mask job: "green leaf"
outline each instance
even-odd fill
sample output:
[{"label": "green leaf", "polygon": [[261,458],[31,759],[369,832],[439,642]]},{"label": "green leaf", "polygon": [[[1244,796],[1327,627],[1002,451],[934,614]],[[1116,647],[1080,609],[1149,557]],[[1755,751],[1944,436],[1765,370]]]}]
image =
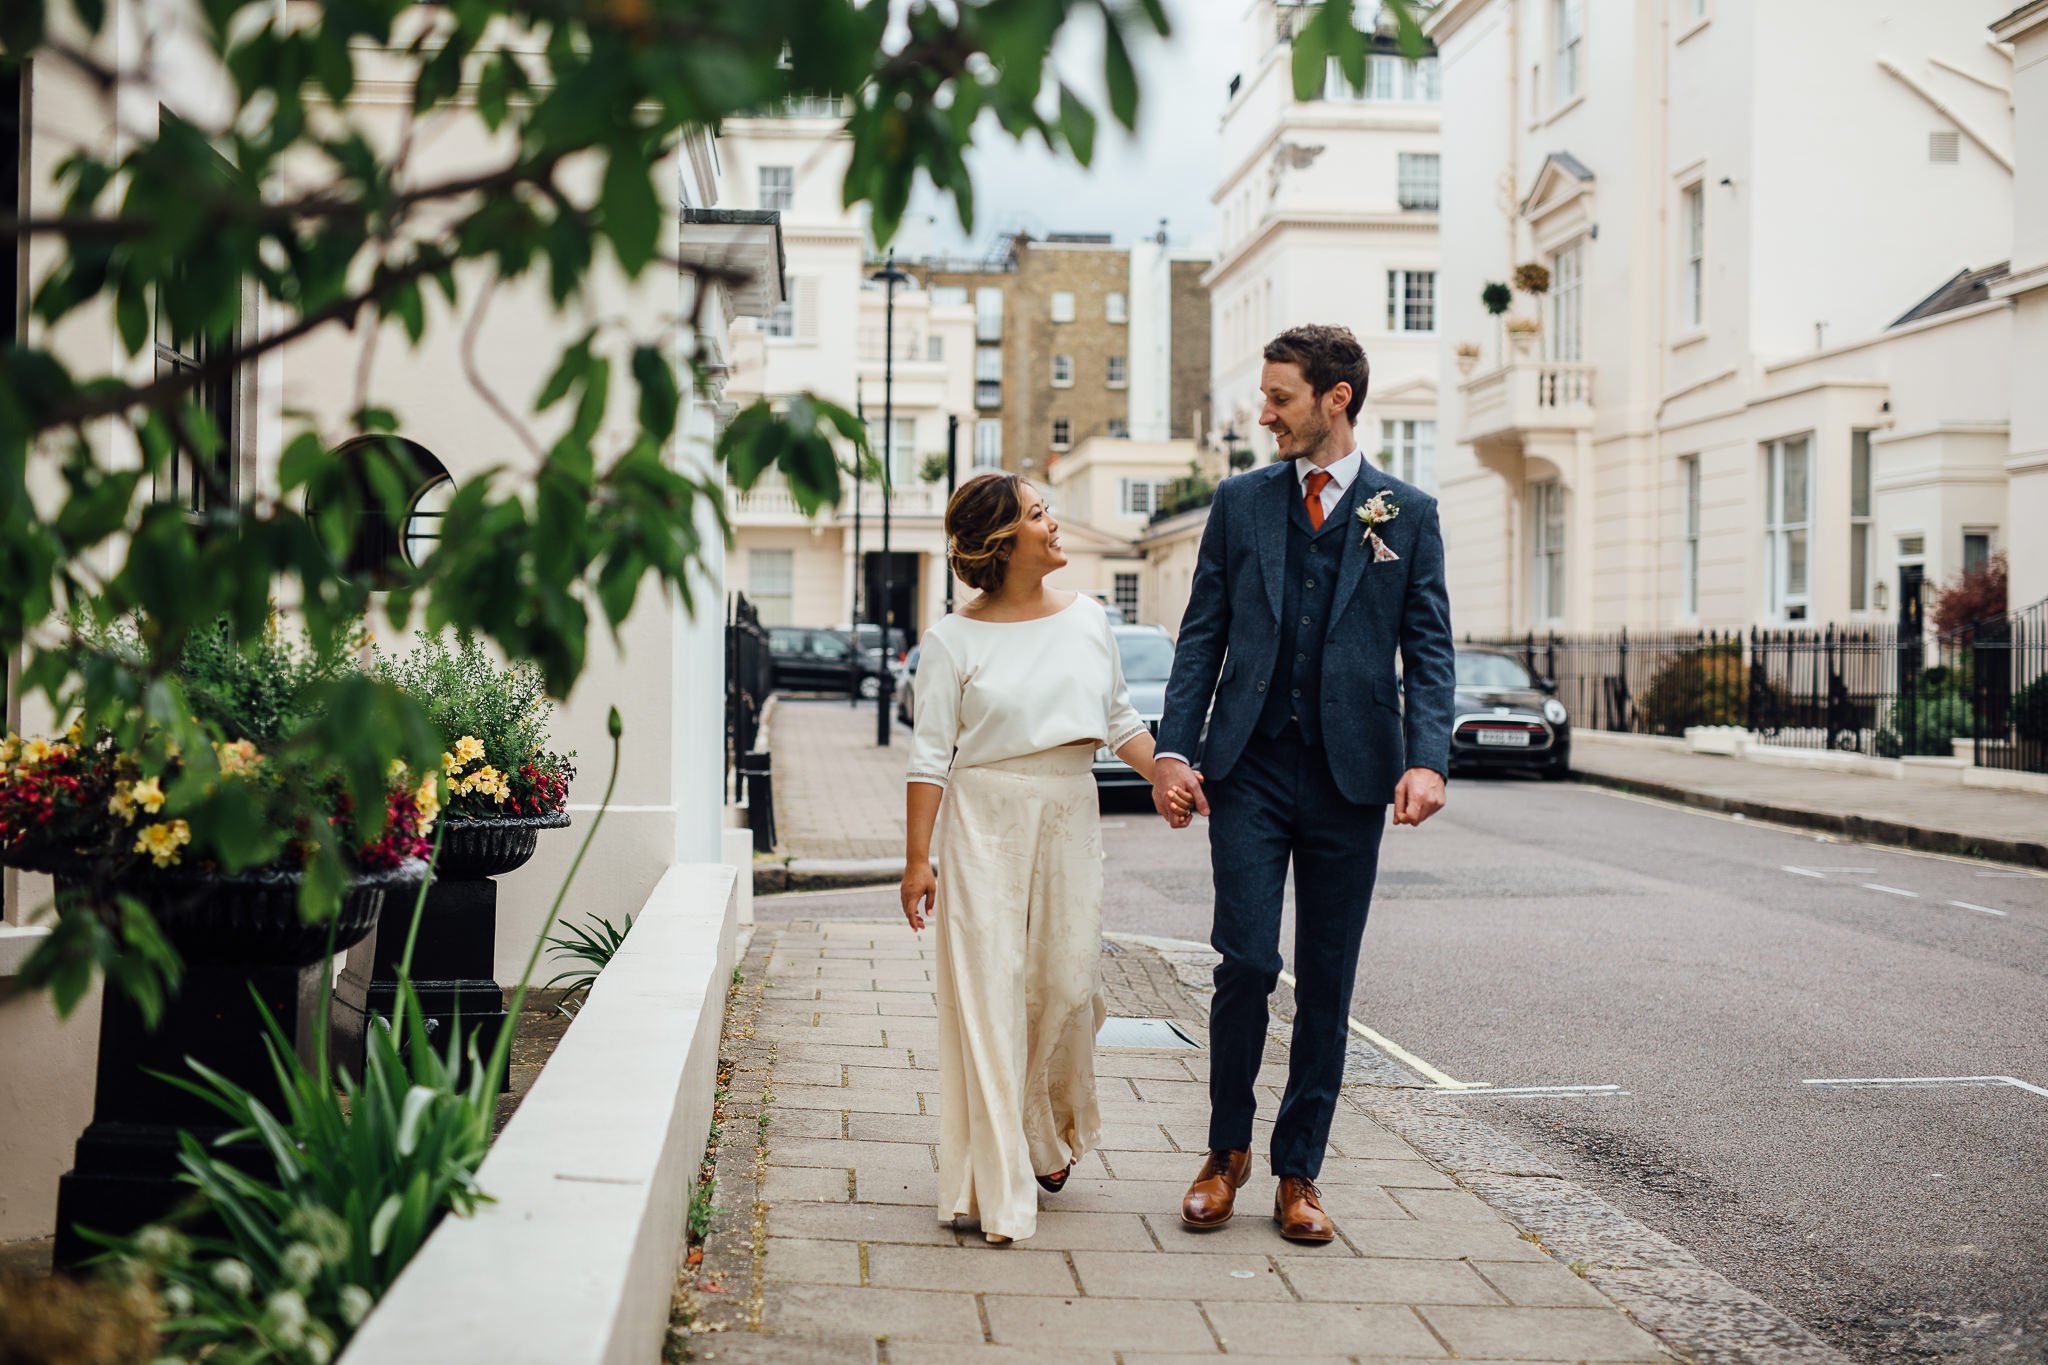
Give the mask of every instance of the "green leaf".
[{"label": "green leaf", "polygon": [[653,257],[661,219],[660,203],[653,186],[648,163],[637,146],[619,145],[612,149],[604,174],[601,203],[604,229],[623,268],[629,276],[636,276]]},{"label": "green leaf", "polygon": [[567,395],[572,386],[581,380],[588,369],[592,358],[591,349],[594,333],[587,333],[581,339],[566,349],[535,402],[535,412],[544,411]]},{"label": "green leaf", "polygon": [[680,399],[673,370],[664,352],[654,346],[640,346],[633,352],[631,368],[640,392],[639,415],[642,428],[658,439],[665,441],[673,432],[678,412]]},{"label": "green leaf", "polygon": [[1136,70],[1118,22],[1113,14],[1105,6],[1105,74],[1112,114],[1126,130],[1135,130],[1139,99]]},{"label": "green leaf", "polygon": [[1096,132],[1096,117],[1066,84],[1060,86],[1061,125],[1063,134],[1077,161],[1086,166],[1092,161]]}]

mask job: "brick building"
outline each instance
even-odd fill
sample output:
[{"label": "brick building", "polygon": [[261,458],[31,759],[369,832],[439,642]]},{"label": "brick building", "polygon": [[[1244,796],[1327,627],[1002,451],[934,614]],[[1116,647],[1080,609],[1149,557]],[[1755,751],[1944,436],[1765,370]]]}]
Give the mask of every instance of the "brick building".
[{"label": "brick building", "polygon": [[1002,255],[978,266],[941,262],[910,266],[938,299],[973,304],[977,320],[976,390],[973,440],[967,445],[974,467],[1043,473],[1057,457],[1091,438],[1197,439],[1208,402],[1210,313],[1202,259],[1175,259],[1158,238],[1119,248],[1104,234],[1056,233],[1041,241],[1019,236]]}]

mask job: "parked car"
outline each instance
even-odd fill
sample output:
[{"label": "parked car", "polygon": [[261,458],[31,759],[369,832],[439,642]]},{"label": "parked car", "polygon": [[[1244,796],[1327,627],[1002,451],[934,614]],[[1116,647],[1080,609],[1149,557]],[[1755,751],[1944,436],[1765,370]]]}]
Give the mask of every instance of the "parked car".
[{"label": "parked car", "polygon": [[[1159,626],[1119,624],[1112,627],[1132,705],[1156,736],[1163,709],[1166,688],[1174,658],[1174,645],[1168,633]],[[1147,786],[1146,780],[1106,746],[1097,749],[1092,769],[1098,788]]]},{"label": "parked car", "polygon": [[895,690],[897,716],[903,725],[909,726],[914,725],[914,698],[915,678],[922,646],[912,646],[905,660]]},{"label": "parked car", "polygon": [[1570,772],[1570,734],[1568,709],[1553,694],[1554,684],[1533,674],[1514,653],[1460,645],[1455,655],[1456,709],[1450,760],[1453,770],[1531,769],[1549,780],[1563,779]]},{"label": "parked car", "polygon": [[871,699],[879,695],[882,661],[857,654],[849,632],[817,627],[773,626],[768,630],[774,689],[781,692],[804,692],[847,693],[857,677],[860,697]]}]

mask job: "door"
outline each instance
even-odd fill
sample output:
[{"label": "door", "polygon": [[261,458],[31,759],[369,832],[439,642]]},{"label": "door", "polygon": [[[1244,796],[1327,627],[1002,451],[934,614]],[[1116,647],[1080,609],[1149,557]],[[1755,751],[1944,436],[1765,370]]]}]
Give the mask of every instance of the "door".
[{"label": "door", "polygon": [[866,602],[870,604],[868,620],[872,623],[876,608],[881,608],[891,629],[889,638],[913,640],[919,636],[917,607],[923,555],[893,551],[888,557],[889,582],[885,599],[882,579],[884,556],[878,552],[866,554]]}]

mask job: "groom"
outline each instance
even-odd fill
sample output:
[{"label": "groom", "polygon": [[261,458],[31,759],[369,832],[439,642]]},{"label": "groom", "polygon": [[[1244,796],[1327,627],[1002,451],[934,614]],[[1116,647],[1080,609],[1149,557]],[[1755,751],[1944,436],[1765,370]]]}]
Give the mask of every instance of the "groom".
[{"label": "groom", "polygon": [[[1221,484],[1210,507],[1158,731],[1154,804],[1175,828],[1209,815],[1215,901],[1212,946],[1221,953],[1211,1010],[1210,1151],[1183,1203],[1183,1222],[1200,1229],[1226,1223],[1250,1171],[1256,1082],[1266,1037],[1268,1000],[1284,963],[1278,945],[1289,860],[1294,867],[1296,1007],[1287,1083],[1272,1129],[1270,1161],[1278,1182],[1274,1215],[1286,1239],[1323,1244],[1336,1236],[1316,1186],[1343,1076],[1352,988],[1389,803],[1395,824],[1418,825],[1443,806],[1454,693],[1453,649],[1436,504],[1429,495],[1378,470],[1364,460],[1352,430],[1368,388],[1368,361],[1353,334],[1340,326],[1302,326],[1280,334],[1264,348],[1262,424],[1277,440],[1277,462]],[[1200,774],[1186,761],[1203,744]]]}]

